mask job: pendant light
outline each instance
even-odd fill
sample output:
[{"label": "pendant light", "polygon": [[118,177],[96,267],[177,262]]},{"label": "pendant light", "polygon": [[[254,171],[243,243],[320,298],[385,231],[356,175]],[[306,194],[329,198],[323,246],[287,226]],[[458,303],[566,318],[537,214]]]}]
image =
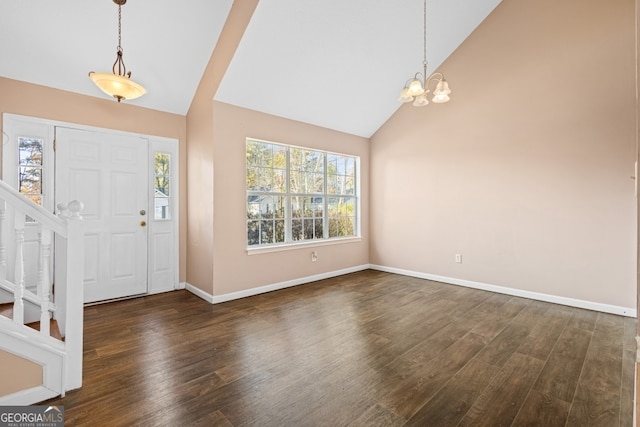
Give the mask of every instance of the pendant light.
[{"label": "pendant light", "polygon": [[437,103],[444,103],[450,100],[449,95],[451,91],[442,73],[435,73],[427,78],[426,36],[426,0],[424,0],[423,23],[423,38],[424,42],[423,57],[423,71],[415,74],[413,78],[407,80],[398,100],[404,103],[413,102],[412,106],[421,107],[429,104],[427,96],[430,91],[427,86],[433,81],[437,82],[433,94],[432,102]]},{"label": "pendant light", "polygon": [[113,0],[114,3],[118,5],[118,37],[117,56],[112,68],[112,73],[105,72],[103,73],[89,72],[89,76],[99,89],[105,93],[117,99],[118,101],[135,99],[145,94],[146,90],[142,86],[130,79],[131,75],[131,71],[127,72],[123,59],[123,50],[121,44],[121,7],[125,4],[127,0]]}]

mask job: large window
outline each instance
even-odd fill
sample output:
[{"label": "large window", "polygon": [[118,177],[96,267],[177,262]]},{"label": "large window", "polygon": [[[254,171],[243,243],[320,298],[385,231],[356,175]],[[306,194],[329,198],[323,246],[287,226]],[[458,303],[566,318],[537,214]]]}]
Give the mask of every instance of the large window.
[{"label": "large window", "polygon": [[295,243],[357,236],[358,232],[358,196],[357,171],[359,161],[357,157],[255,140],[247,138],[246,147],[247,228],[247,242],[249,247]]}]

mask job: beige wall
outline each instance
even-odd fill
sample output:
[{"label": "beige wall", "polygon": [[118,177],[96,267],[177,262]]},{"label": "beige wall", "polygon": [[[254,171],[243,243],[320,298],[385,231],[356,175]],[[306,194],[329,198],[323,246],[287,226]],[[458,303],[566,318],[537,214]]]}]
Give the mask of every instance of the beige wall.
[{"label": "beige wall", "polygon": [[213,99],[259,0],[234,1],[234,2],[212,55],[198,87],[187,116],[188,149],[187,154],[189,189],[187,249],[189,254],[187,261],[187,282],[209,294],[213,294],[213,272],[214,268],[213,245],[214,236],[213,223],[214,219],[213,204],[214,195],[213,186],[213,160],[214,156],[213,145]]},{"label": "beige wall", "polygon": [[[214,261],[214,295],[220,295],[367,264],[368,260],[368,219],[369,143],[367,139],[330,130],[217,102],[214,105]],[[361,160],[361,200],[362,210],[361,221],[363,238],[357,242],[250,255],[246,251],[246,184],[245,165],[246,159],[245,142],[248,137],[359,156]],[[312,263],[310,254],[312,250],[317,252],[318,260]]]},{"label": "beige wall", "polygon": [[[187,184],[186,173],[186,121],[184,116],[148,109],[125,103],[118,103],[112,100],[86,96],[0,77],[0,113],[9,113],[71,123],[142,134],[179,139],[180,171],[180,282],[186,281],[186,226],[187,222],[186,207]],[[2,124],[0,119],[0,129]]]},{"label": "beige wall", "polygon": [[43,384],[43,370],[42,366],[30,361],[14,355],[10,353],[0,350],[0,378],[3,378],[0,382],[0,396],[5,396],[19,391],[38,386]]},{"label": "beige wall", "polygon": [[[504,0],[495,10],[442,66],[453,91],[451,103],[420,108],[405,105],[372,137],[371,160],[371,263],[391,267],[635,309],[635,251],[636,219],[633,176],[635,156],[635,89],[634,0],[542,0],[534,2]],[[462,264],[453,263],[456,253],[462,254]]]}]

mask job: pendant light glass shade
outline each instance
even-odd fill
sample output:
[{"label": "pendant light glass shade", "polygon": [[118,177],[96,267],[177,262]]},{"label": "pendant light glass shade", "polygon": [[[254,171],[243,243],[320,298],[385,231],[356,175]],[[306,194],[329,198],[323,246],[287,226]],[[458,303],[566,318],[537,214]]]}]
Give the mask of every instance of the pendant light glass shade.
[{"label": "pendant light glass shade", "polygon": [[135,99],[145,94],[146,90],[140,85],[127,77],[112,73],[104,73],[90,72],[89,76],[98,87],[101,90],[106,94],[115,98],[119,101],[124,100],[130,100]]},{"label": "pendant light glass shade", "polygon": [[445,94],[442,94],[438,95],[434,95],[433,99],[432,97],[432,102],[437,103],[444,103],[449,101],[450,99],[451,98],[447,95]]},{"label": "pendant light glass shade", "polygon": [[413,100],[413,96],[409,94],[409,90],[406,86],[401,92],[400,96],[398,100],[400,102],[406,103],[408,102],[412,102]]},{"label": "pendant light glass shade", "polygon": [[421,94],[416,97],[412,105],[418,107],[420,107],[425,106],[429,104],[429,102],[426,96],[426,94]]},{"label": "pendant light glass shade", "polygon": [[123,50],[121,46],[121,7],[125,4],[127,0],[113,0],[114,3],[118,5],[118,37],[117,56],[112,68],[112,73],[90,72],[89,76],[99,89],[108,95],[114,97],[118,101],[135,99],[145,94],[146,90],[139,84],[131,80],[131,71],[127,72],[123,59]]},{"label": "pendant light glass shade", "polygon": [[426,91],[425,90],[422,83],[419,79],[415,78],[409,83],[408,90],[408,94],[412,96],[417,96],[422,94]]}]

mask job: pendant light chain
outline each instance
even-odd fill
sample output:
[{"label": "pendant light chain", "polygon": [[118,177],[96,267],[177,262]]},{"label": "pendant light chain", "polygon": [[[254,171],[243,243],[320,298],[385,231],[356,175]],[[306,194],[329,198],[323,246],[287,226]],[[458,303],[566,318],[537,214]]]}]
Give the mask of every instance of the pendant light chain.
[{"label": "pendant light chain", "polygon": [[118,8],[118,49],[122,50],[121,49],[121,6],[119,3]]},{"label": "pendant light chain", "polygon": [[[124,2],[118,1],[118,36],[117,57],[112,69],[114,74],[117,74],[121,76],[125,76],[130,78],[131,72],[127,73],[126,67],[123,60],[123,50],[121,44],[121,7]],[[117,66],[117,73],[116,70],[116,64]]]}]

